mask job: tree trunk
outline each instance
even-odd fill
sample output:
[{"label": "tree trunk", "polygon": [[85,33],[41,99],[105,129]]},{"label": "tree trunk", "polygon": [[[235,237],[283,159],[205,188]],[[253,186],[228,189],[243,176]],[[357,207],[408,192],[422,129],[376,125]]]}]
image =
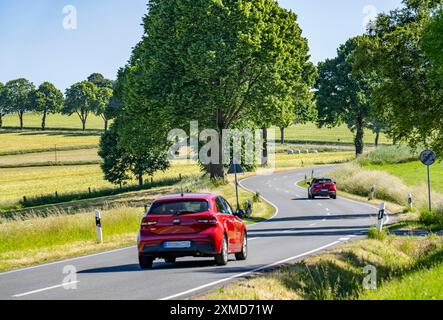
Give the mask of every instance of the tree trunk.
[{"label": "tree trunk", "polygon": [[397,139],[395,135],[393,137],[393,145],[397,145]]},{"label": "tree trunk", "polygon": [[207,167],[210,174],[210,178],[213,179],[225,179],[225,174],[223,162],[223,135],[222,137],[223,131],[223,126],[219,126],[219,148],[218,163],[210,163]]},{"label": "tree trunk", "polygon": [[45,130],[46,126],[46,119],[47,115],[45,111],[43,114],[42,120],[42,124],[41,127],[43,131]]},{"label": "tree trunk", "polygon": [[375,146],[377,149],[379,145],[380,131],[380,130],[377,130],[375,140]]},{"label": "tree trunk", "polygon": [[104,121],[104,131],[107,132],[108,130],[108,119],[105,118]]},{"label": "tree trunk", "polygon": [[364,133],[363,120],[360,116],[357,120],[356,127],[357,127],[357,131],[355,139],[356,157],[357,157],[363,154],[364,146],[363,140],[364,136]]},{"label": "tree trunk", "polygon": [[285,141],[285,128],[280,128],[281,134],[281,145],[284,145]]},{"label": "tree trunk", "polygon": [[267,166],[268,164],[268,146],[267,142],[268,138],[268,133],[267,128],[262,128],[263,136],[263,147],[262,162],[262,166]]},{"label": "tree trunk", "polygon": [[23,112],[19,112],[18,114],[20,122],[20,130],[23,130],[24,127],[23,122],[23,114],[24,114]]},{"label": "tree trunk", "polygon": [[143,176],[144,175],[140,174],[138,176],[138,182],[140,187],[142,187],[144,182],[143,180]]},{"label": "tree trunk", "polygon": [[82,130],[85,131],[86,129],[86,119],[82,119]]},{"label": "tree trunk", "polygon": [[0,128],[2,128],[3,124],[3,115],[4,114],[0,113]]}]

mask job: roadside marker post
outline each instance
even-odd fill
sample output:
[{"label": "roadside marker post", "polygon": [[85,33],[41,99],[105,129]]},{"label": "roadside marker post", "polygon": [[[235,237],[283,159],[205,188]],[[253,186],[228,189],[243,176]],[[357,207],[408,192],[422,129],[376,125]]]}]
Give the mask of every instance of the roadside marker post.
[{"label": "roadside marker post", "polygon": [[410,209],[413,209],[413,197],[411,193],[409,193],[408,198],[408,204]]},{"label": "roadside marker post", "polygon": [[382,232],[383,228],[384,221],[385,215],[385,203],[381,203],[380,208],[378,213],[377,222],[377,229],[379,233]]},{"label": "roadside marker post", "polygon": [[96,227],[98,243],[100,243],[100,245],[103,241],[103,235],[101,221],[101,213],[99,210],[95,210],[95,217]]},{"label": "roadside marker post", "polygon": [[429,210],[431,213],[432,209],[431,188],[431,184],[430,167],[431,166],[435,163],[436,159],[436,155],[434,151],[427,149],[422,152],[420,156],[420,159],[423,164],[427,166],[428,189]]}]

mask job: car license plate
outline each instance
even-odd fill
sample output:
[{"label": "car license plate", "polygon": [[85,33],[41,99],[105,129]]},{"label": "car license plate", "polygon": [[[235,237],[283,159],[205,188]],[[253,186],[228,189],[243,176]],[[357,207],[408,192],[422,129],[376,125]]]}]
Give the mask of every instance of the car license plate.
[{"label": "car license plate", "polygon": [[329,190],[327,189],[321,189],[321,192],[329,192]]},{"label": "car license plate", "polygon": [[191,242],[189,241],[173,241],[169,242],[165,242],[164,244],[164,248],[169,249],[181,249],[190,248],[191,246]]}]

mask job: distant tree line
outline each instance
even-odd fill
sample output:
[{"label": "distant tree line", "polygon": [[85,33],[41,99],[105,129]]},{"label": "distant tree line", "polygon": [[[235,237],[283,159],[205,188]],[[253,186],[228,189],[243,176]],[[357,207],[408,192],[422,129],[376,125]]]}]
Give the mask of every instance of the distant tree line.
[{"label": "distant tree line", "polygon": [[113,96],[114,82],[106,78],[102,75],[98,73],[94,73],[85,81],[75,84],[68,88],[64,94],[50,82],[44,82],[38,87],[26,79],[22,78],[10,81],[5,84],[0,83],[0,129],[3,125],[3,119],[6,114],[14,114],[18,115],[21,131],[24,127],[24,115],[27,113],[36,113],[41,115],[41,129],[46,130],[47,116],[51,114],[77,115],[82,123],[82,129],[86,130],[88,117],[92,114],[103,118],[105,132],[108,128],[108,123],[116,114],[116,110],[119,106],[118,100]]}]

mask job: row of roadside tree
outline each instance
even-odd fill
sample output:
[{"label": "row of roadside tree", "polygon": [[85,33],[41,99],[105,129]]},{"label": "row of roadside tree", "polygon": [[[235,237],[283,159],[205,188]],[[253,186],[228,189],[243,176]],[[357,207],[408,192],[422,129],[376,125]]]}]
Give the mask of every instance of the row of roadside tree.
[{"label": "row of roadside tree", "polygon": [[53,114],[61,114],[70,116],[76,114],[81,122],[83,130],[86,130],[87,121],[89,116],[93,114],[102,118],[104,122],[104,129],[107,130],[109,120],[115,116],[116,110],[119,106],[118,102],[113,96],[114,82],[105,78],[104,76],[98,73],[93,73],[87,80],[75,84],[68,88],[64,94],[50,82],[45,82],[37,87],[31,82],[24,78],[9,81],[5,84],[0,83],[0,129],[3,124],[3,117],[8,114],[17,114],[20,124],[20,129],[24,129],[24,115],[27,113],[36,113],[41,115],[41,126],[42,130],[46,130],[46,120],[48,115]]}]

